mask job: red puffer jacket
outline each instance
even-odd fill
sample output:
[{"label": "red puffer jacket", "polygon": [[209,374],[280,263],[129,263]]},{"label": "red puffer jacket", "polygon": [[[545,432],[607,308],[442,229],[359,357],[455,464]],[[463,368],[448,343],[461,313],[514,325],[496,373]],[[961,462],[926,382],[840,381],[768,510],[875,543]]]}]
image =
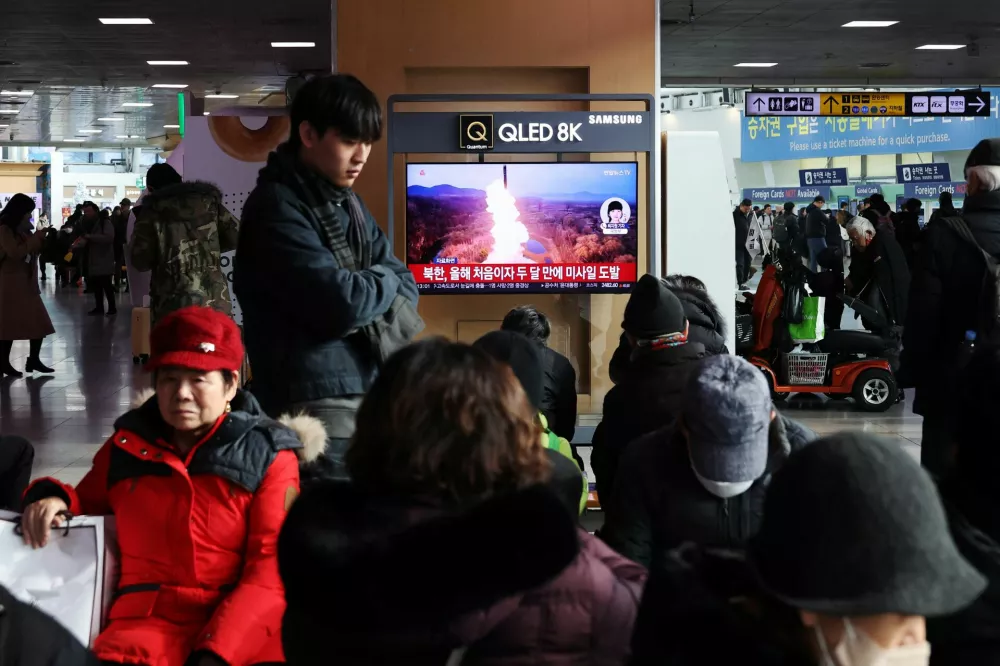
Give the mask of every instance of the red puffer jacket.
[{"label": "red puffer jacket", "polygon": [[[25,504],[50,496],[62,496],[75,514],[116,516],[121,560],[121,578],[107,626],[91,647],[100,659],[118,663],[157,666],[183,666],[193,652],[210,651],[232,666],[284,660],[280,644],[280,625],[285,603],[277,568],[276,541],[286,513],[299,490],[298,453],[305,451],[295,431],[266,417],[251,394],[241,391],[232,402],[232,412],[222,417],[210,433],[182,458],[163,438],[169,430],[161,418],[155,396],[118,420],[113,435],[95,456],[92,468],[75,489],[50,478],[35,482],[25,494]],[[307,425],[312,435],[308,457],[321,451],[323,436],[316,442],[317,422],[306,423],[299,416],[292,425]]]}]

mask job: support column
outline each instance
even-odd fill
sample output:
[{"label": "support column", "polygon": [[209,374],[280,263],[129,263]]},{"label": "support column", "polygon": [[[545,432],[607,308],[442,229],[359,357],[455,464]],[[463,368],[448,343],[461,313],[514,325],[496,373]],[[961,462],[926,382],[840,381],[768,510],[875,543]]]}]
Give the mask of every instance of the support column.
[{"label": "support column", "polygon": [[62,226],[62,210],[65,178],[64,175],[64,154],[60,151],[53,148],[50,152],[50,203],[49,218],[52,225],[57,229]]}]

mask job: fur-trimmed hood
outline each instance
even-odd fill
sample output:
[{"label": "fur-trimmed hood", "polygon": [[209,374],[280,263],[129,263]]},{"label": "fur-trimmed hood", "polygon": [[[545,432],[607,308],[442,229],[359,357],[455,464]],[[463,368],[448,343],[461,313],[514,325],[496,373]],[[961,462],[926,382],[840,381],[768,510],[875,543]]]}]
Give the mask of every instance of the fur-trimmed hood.
[{"label": "fur-trimmed hood", "polygon": [[[302,444],[302,448],[296,450],[296,454],[302,463],[309,463],[315,461],[325,450],[327,436],[325,427],[319,419],[303,414],[283,414],[276,421],[294,433],[296,437]],[[155,389],[147,388],[136,393],[131,403],[131,408],[136,411],[155,396]],[[266,418],[250,395],[252,401],[252,408],[246,411],[258,412]],[[241,392],[248,397],[249,393]]]},{"label": "fur-trimmed hood", "polygon": [[[580,550],[574,519],[551,491],[541,486],[489,500],[470,509],[451,511],[428,504],[369,495],[348,483],[328,482],[308,487],[294,504],[284,522],[278,545],[279,566],[288,605],[283,629],[288,663],[311,664],[333,642],[343,663],[360,663],[351,659],[367,653],[366,663],[403,663],[408,664],[445,663],[449,651],[480,640],[495,624],[518,608],[521,594],[554,578],[575,559]],[[386,650],[377,660],[372,654]]]},{"label": "fur-trimmed hood", "polygon": [[142,201],[142,206],[152,209],[156,209],[166,206],[175,206],[178,200],[192,197],[213,199],[220,203],[222,199],[221,190],[214,184],[203,181],[185,181],[167,186],[145,195]]}]

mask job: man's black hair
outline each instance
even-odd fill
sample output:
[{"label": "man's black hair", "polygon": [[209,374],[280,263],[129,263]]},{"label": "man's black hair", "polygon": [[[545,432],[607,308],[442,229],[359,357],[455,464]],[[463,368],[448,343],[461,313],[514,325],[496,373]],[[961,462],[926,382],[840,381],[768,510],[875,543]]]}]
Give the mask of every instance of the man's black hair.
[{"label": "man's black hair", "polygon": [[765,210],[766,210],[772,207],[771,204],[765,204],[763,208]]},{"label": "man's black hair", "polygon": [[914,198],[910,198],[905,201],[904,205],[904,209],[909,212],[919,212],[922,206],[922,202],[918,199]]},{"label": "man's black hair", "polygon": [[547,317],[533,306],[528,305],[518,307],[510,311],[504,318],[501,326],[501,330],[516,332],[535,342],[545,343],[551,335],[551,327]]},{"label": "man's black hair", "polygon": [[323,136],[329,130],[334,130],[345,140],[373,143],[381,139],[383,123],[381,106],[376,95],[357,78],[348,74],[332,74],[313,78],[298,91],[292,103],[290,143],[297,146],[300,142],[299,127],[304,122],[309,122],[319,135]]},{"label": "man's black hair", "polygon": [[953,208],[953,200],[952,193],[947,191],[940,192],[939,199],[940,207],[948,207]]},{"label": "man's black hair", "polygon": [[608,209],[608,213],[614,210],[624,211],[623,206],[621,202],[616,200],[614,200],[609,203],[607,211]]},{"label": "man's black hair", "polygon": [[173,167],[165,163],[154,164],[147,172],[146,179],[147,188],[151,191],[156,191],[168,186],[182,182],[182,177]]},{"label": "man's black hair", "polygon": [[822,203],[826,204],[825,198],[821,195],[814,197],[813,204]]},{"label": "man's black hair", "polygon": [[90,201],[85,201],[82,205],[83,209],[89,208],[93,208],[95,213],[100,214],[100,208],[94,202]]},{"label": "man's black hair", "polygon": [[786,202],[783,207],[786,212],[793,212],[795,208],[795,203],[793,202]]},{"label": "man's black hair", "polygon": [[840,209],[843,210],[849,207],[849,202],[842,202],[840,205]]},{"label": "man's black hair", "polygon": [[743,199],[740,204],[741,208],[743,206],[751,206],[753,202],[749,199]]}]

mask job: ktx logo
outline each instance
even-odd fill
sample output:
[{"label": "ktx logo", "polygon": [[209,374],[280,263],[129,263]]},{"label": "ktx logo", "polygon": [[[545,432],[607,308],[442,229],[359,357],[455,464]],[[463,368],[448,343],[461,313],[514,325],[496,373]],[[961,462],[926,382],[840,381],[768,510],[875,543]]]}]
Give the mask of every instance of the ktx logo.
[{"label": "ktx logo", "polygon": [[459,118],[459,150],[482,151],[494,149],[494,118],[492,114],[461,114]]}]

